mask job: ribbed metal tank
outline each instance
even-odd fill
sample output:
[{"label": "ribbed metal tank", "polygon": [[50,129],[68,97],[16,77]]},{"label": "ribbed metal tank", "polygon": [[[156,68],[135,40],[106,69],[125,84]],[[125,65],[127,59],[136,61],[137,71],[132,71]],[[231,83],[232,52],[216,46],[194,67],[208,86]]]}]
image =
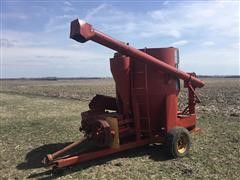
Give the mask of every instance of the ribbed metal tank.
[{"label": "ribbed metal tank", "polygon": [[[140,119],[139,130],[143,132],[149,130],[152,132],[158,132],[162,129],[164,129],[165,121],[168,117],[166,110],[166,97],[171,95],[171,107],[176,111],[171,113],[175,116],[169,118],[176,118],[177,110],[177,96],[179,91],[178,80],[174,77],[168,74],[163,72],[156,66],[147,64],[137,59],[131,59],[127,56],[116,53],[114,57],[110,61],[111,69],[114,79],[116,83],[116,92],[120,111],[126,116],[132,111],[135,116],[137,113]],[[174,67],[178,67],[178,49],[174,48],[146,48],[141,50],[150,55]],[[134,112],[137,108],[139,112]]]}]

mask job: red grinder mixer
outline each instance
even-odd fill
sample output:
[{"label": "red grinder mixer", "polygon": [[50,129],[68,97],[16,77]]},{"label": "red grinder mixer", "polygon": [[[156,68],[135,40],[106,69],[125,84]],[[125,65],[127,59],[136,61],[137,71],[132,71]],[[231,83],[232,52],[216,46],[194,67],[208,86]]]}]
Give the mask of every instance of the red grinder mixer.
[{"label": "red grinder mixer", "polygon": [[[77,19],[71,22],[71,27],[70,38],[82,43],[90,40],[109,48],[117,51],[110,60],[111,71],[116,84],[116,97],[97,95],[92,99],[89,105],[89,111],[82,112],[82,118],[80,130],[85,134],[84,138],[52,154],[48,154],[43,161],[46,165],[52,165],[60,168],[84,161],[91,160],[107,155],[153,143],[163,143],[166,148],[166,152],[173,157],[182,157],[189,153],[190,143],[190,133],[200,130],[196,126],[195,104],[201,102],[195,92],[195,88],[204,86],[204,83],[196,77],[195,73],[186,73],[178,69],[179,57],[179,52],[177,48],[151,48],[137,49],[113,38],[95,29],[89,24],[81,20]],[[178,95],[180,91],[180,79],[184,81],[184,87],[188,89],[188,104],[184,110],[178,111]],[[85,151],[63,156],[67,152],[81,144],[91,142],[95,147]]]}]

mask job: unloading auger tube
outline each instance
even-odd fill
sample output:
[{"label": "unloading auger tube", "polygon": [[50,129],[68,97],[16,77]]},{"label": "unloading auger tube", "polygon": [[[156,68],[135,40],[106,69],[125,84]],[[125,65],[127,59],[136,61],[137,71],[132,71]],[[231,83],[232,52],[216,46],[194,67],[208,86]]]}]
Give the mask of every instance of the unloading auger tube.
[{"label": "unloading auger tube", "polygon": [[148,64],[152,64],[152,65],[156,66],[162,71],[176,77],[188,82],[191,83],[192,86],[197,87],[203,87],[204,83],[199,79],[174,67],[169,65],[150,55],[126,44],[107,35],[95,29],[89,24],[82,20],[78,19],[75,20],[71,22],[71,27],[70,38],[71,38],[79,42],[83,43],[89,40],[91,40],[102,45],[114,50],[120,53],[128,56],[133,57]]}]

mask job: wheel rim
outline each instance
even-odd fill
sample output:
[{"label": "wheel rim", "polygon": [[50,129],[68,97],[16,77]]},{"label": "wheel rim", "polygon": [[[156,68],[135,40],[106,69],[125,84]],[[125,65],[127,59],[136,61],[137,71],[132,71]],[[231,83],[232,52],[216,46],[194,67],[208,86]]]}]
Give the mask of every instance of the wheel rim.
[{"label": "wheel rim", "polygon": [[188,144],[188,140],[186,136],[183,135],[178,139],[177,144],[177,150],[180,154],[184,154],[187,150]]}]

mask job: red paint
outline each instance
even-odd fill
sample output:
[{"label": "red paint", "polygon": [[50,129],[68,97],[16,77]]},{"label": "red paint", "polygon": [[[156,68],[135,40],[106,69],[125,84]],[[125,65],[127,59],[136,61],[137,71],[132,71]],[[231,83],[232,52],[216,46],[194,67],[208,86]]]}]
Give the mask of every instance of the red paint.
[{"label": "red paint", "polygon": [[127,117],[128,119],[131,110],[130,109],[130,58],[126,56],[117,54],[116,55],[115,53],[114,58],[110,59],[110,61],[111,71],[116,84],[116,87],[117,101],[119,105],[119,113],[122,113],[126,119]]},{"label": "red paint", "polygon": [[[100,120],[104,122],[104,118],[111,117],[117,119],[120,145],[119,149],[108,148],[100,149],[93,151],[87,152],[74,156],[51,161],[59,167],[62,167],[81,162],[97,158],[114,153],[144,145],[159,142],[164,143],[165,134],[178,125],[186,128],[192,132],[196,131],[196,123],[195,106],[199,99],[195,92],[195,87],[201,87],[205,84],[196,77],[194,73],[189,74],[177,69],[177,59],[178,49],[172,47],[168,48],[147,48],[139,50],[124,43],[114,39],[96,30],[89,24],[75,19],[71,24],[71,30],[70,37],[75,40],[82,43],[91,40],[116,51],[114,57],[110,59],[110,65],[112,74],[116,84],[116,99],[106,96],[97,96],[90,102],[90,111],[82,113],[82,128],[86,131],[91,131],[91,125]],[[188,88],[188,105],[182,113],[178,109],[179,79],[184,79],[184,87]],[[114,136],[115,132],[111,129],[106,134]],[[115,112],[108,112],[108,110],[115,110]],[[61,154],[64,151],[60,150]]]},{"label": "red paint", "polygon": [[155,66],[160,70],[171,75],[184,80],[187,81],[191,78],[191,83],[196,87],[200,87],[204,86],[204,83],[196,77],[192,77],[188,74],[169,65],[158,59],[143,52],[122,42],[112,38],[109,36],[95,29],[89,24],[84,22],[80,23],[78,19],[75,20],[71,22],[71,30],[70,37],[75,40],[82,43],[88,41],[86,40],[91,40],[102,45],[121,53],[137,59],[144,62],[145,63],[149,64],[153,64]]}]

